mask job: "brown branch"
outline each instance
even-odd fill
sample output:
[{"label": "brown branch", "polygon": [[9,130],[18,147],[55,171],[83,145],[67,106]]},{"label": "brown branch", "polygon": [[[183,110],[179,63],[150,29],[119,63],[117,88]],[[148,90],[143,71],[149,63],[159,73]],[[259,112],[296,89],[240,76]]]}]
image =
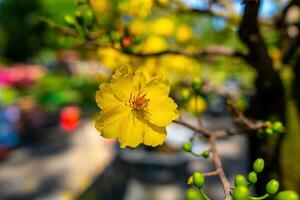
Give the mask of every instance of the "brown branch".
[{"label": "brown branch", "polygon": [[232,200],[230,192],[231,188],[231,187],[230,183],[226,177],[226,176],[224,172],[222,164],[219,153],[218,152],[216,147],[217,139],[216,135],[212,134],[210,138],[211,151],[213,155],[213,162],[217,172],[222,184],[225,196],[225,200]]},{"label": "brown branch", "polygon": [[229,47],[223,46],[213,45],[211,46],[210,46],[201,50],[193,52],[188,51],[176,50],[169,50],[153,53],[148,53],[128,52],[122,52],[126,54],[139,57],[153,57],[165,55],[169,54],[180,55],[184,55],[189,57],[198,58],[205,56],[217,56],[215,55],[222,56],[229,56],[233,57],[246,58],[246,54],[245,54],[242,52],[240,52]]},{"label": "brown branch", "polygon": [[215,176],[219,175],[219,172],[217,171],[213,171],[204,173],[203,174],[204,177]]},{"label": "brown branch", "polygon": [[191,125],[181,120],[175,120],[172,122],[174,122],[181,125],[194,131],[200,134],[201,134],[205,137],[210,137],[211,133],[212,132],[202,127],[200,127],[198,128]]}]

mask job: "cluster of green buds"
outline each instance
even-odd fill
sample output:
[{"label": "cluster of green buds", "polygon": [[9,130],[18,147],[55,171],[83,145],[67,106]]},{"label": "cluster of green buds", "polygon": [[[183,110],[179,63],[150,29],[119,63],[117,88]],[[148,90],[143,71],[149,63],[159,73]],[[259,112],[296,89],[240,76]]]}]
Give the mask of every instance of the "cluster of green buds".
[{"label": "cluster of green buds", "polygon": [[282,133],[284,130],[285,129],[283,125],[280,121],[273,122],[267,121],[266,123],[265,121],[264,128],[259,129],[258,134],[262,137],[266,137],[274,135],[280,133]]},{"label": "cluster of green buds", "polygon": [[209,150],[204,150],[202,153],[198,154],[194,152],[193,152],[192,148],[192,144],[189,142],[185,143],[184,143],[182,147],[182,148],[185,152],[190,153],[195,156],[199,157],[208,158],[209,156]]},{"label": "cluster of green buds", "polygon": [[278,193],[279,187],[279,183],[277,180],[273,179],[268,182],[265,188],[266,192],[264,195],[257,197],[250,196],[250,191],[252,187],[257,181],[257,175],[263,171],[264,167],[264,160],[261,158],[259,158],[254,161],[252,168],[252,171],[248,174],[247,181],[244,176],[240,175],[235,176],[234,189],[232,195],[233,200],[261,200],[266,199],[272,196],[272,195],[276,195],[275,198],[275,200],[299,200],[298,194],[293,191],[285,191],[279,192],[276,196],[277,191]]},{"label": "cluster of green buds", "polygon": [[83,1],[78,1],[77,4],[77,8],[74,14],[68,14],[64,16],[64,20],[67,25],[71,28],[77,31],[81,36],[86,37],[88,36],[91,29],[95,21],[95,17],[94,13],[90,7],[87,2]]}]

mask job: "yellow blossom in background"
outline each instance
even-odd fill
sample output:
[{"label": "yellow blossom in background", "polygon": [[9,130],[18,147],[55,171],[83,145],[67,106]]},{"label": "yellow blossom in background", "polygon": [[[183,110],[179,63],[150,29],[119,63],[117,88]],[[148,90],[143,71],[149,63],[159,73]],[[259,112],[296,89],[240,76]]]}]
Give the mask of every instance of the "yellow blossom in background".
[{"label": "yellow blossom in background", "polygon": [[100,89],[96,94],[97,105],[101,108],[101,113],[96,122],[96,129],[100,132],[103,137],[113,139],[118,139],[120,143],[121,148],[130,147],[136,147],[141,143],[150,146],[155,146],[160,145],[165,141],[166,135],[166,126],[170,124],[175,119],[179,117],[179,112],[176,110],[177,106],[172,99],[168,97],[170,89],[168,81],[161,77],[158,77],[147,80],[143,73],[140,71],[133,72],[127,67],[120,67],[113,75],[110,82],[101,84]]},{"label": "yellow blossom in background", "polygon": [[145,78],[149,79],[153,78],[160,74],[164,74],[163,69],[160,68],[157,64],[157,58],[151,58],[147,59],[143,65],[138,68],[143,72],[143,74],[147,77]]},{"label": "yellow blossom in background", "polygon": [[143,48],[143,52],[146,53],[155,53],[163,51],[167,49],[168,47],[168,45],[165,39],[158,36],[149,36],[144,43]]},{"label": "yellow blossom in background", "polygon": [[[151,0],[127,0],[120,4],[120,10],[125,13],[130,14],[130,15],[139,17],[143,18],[148,16],[151,12],[153,4],[153,1]],[[100,1],[102,0],[98,0]]]},{"label": "yellow blossom in background", "polygon": [[128,56],[127,56],[112,48],[108,47],[106,48],[100,48],[97,53],[100,60],[102,64],[106,67],[111,68],[109,69],[114,69],[119,66],[125,63],[129,63],[129,60]]},{"label": "yellow blossom in background", "polygon": [[169,3],[169,0],[158,0],[159,3],[166,5]]},{"label": "yellow blossom in background", "polygon": [[144,22],[140,21],[134,21],[130,24],[129,28],[130,26],[130,31],[132,34],[136,34],[137,35],[145,33],[147,30],[146,24]]},{"label": "yellow blossom in background", "polygon": [[108,0],[92,0],[90,1],[91,3],[92,8],[97,12],[95,13],[103,14],[103,12],[107,11],[109,9],[109,5],[107,1]]},{"label": "yellow blossom in background", "polygon": [[188,111],[192,112],[194,115],[198,115],[202,113],[207,109],[207,104],[203,97],[198,96],[194,96],[188,101],[187,106]]},{"label": "yellow blossom in background", "polygon": [[181,42],[185,42],[189,41],[192,37],[192,30],[189,26],[185,25],[180,25],[177,29],[176,33],[176,37],[177,41]]},{"label": "yellow blossom in background", "polygon": [[174,23],[172,19],[165,17],[164,18],[160,18],[155,20],[151,26],[151,30],[153,34],[163,36],[169,36],[173,34],[175,26],[174,27]]}]

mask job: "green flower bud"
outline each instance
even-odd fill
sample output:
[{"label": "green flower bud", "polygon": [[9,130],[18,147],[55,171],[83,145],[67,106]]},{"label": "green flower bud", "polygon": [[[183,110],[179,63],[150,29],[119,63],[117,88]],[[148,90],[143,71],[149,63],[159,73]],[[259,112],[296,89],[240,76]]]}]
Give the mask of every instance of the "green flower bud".
[{"label": "green flower bud", "polygon": [[185,200],[200,200],[202,199],[200,194],[195,188],[191,188],[187,190],[185,194]]},{"label": "green flower bud", "polygon": [[265,129],[265,133],[268,137],[269,136],[273,135],[274,132],[272,128],[267,128]]},{"label": "green flower bud", "polygon": [[205,180],[203,174],[200,172],[194,172],[193,175],[193,184],[200,188],[202,188],[205,183]]},{"label": "green flower bud", "polygon": [[200,78],[194,78],[192,84],[193,89],[197,91],[199,91],[201,87],[201,82]]},{"label": "green flower bud", "polygon": [[65,15],[64,18],[65,22],[70,25],[74,25],[76,23],[75,18],[69,15]]},{"label": "green flower bud", "polygon": [[189,100],[190,96],[190,91],[186,88],[185,88],[181,90],[181,96],[183,101],[186,102]]},{"label": "green flower bud", "polygon": [[249,192],[247,187],[245,186],[239,186],[235,188],[232,195],[233,200],[247,200],[248,198],[248,194]]},{"label": "green flower bud", "polygon": [[267,183],[266,188],[267,193],[272,194],[274,194],[278,192],[279,186],[279,182],[277,180],[273,179],[271,180]]},{"label": "green flower bud", "polygon": [[274,122],[272,126],[273,131],[279,133],[277,132],[281,132],[283,128],[283,124],[281,122],[277,121],[278,122]]},{"label": "green flower bud", "polygon": [[208,158],[209,156],[209,151],[208,150],[204,150],[202,153],[202,155],[204,158]]},{"label": "green flower bud", "polygon": [[248,174],[248,179],[250,183],[255,184],[257,181],[257,173],[253,171]]},{"label": "green flower bud", "polygon": [[182,149],[186,152],[191,152],[192,148],[192,147],[191,143],[184,143],[182,148],[184,148]]},{"label": "green flower bud", "polygon": [[244,186],[246,186],[246,178],[245,180],[244,176],[240,175],[236,175],[235,178],[234,183],[235,187]]},{"label": "green flower bud", "polygon": [[299,197],[297,193],[293,191],[289,190],[285,190],[287,191],[282,191],[276,195],[275,200],[299,200]]},{"label": "green flower bud", "polygon": [[264,160],[261,158],[259,158],[255,160],[253,164],[253,168],[252,166],[253,171],[255,171],[257,173],[261,173],[263,171],[264,167]]}]

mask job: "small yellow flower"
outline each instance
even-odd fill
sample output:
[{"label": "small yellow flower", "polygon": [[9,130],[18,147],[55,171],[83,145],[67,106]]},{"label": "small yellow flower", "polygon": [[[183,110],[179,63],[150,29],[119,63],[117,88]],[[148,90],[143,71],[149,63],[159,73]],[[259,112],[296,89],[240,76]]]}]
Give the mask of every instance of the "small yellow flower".
[{"label": "small yellow flower", "polygon": [[177,106],[172,99],[168,97],[170,88],[168,81],[160,77],[153,78],[149,80],[146,79],[143,73],[139,71],[133,72],[128,67],[120,67],[114,74],[110,82],[101,84],[100,89],[96,94],[96,100],[98,105],[102,110],[100,115],[96,121],[96,128],[104,138],[118,139],[122,148],[127,146],[132,147],[136,147],[141,143],[151,146],[156,146],[162,144],[166,137],[166,126],[170,124],[175,119],[179,117],[179,113],[176,109]]}]

